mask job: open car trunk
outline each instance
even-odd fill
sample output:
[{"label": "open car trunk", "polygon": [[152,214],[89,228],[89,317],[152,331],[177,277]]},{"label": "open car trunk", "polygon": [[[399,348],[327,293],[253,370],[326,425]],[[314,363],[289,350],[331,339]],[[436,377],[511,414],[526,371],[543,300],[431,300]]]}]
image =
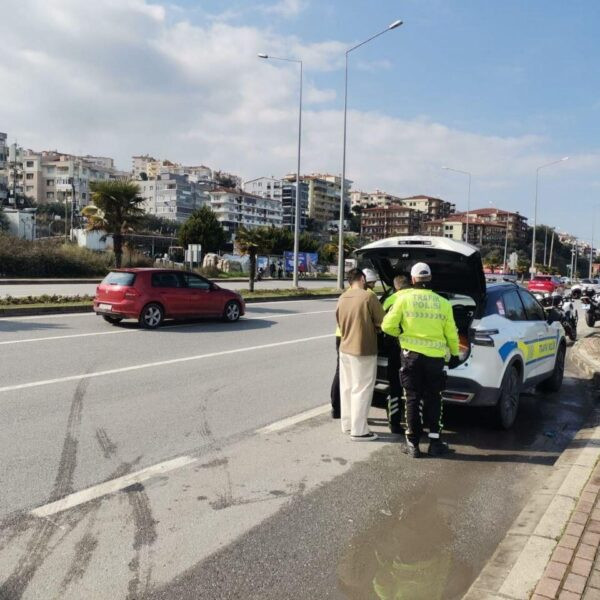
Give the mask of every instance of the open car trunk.
[{"label": "open car trunk", "polygon": [[[393,278],[398,275],[405,275],[410,279],[410,269],[416,262],[425,262],[430,266],[432,273],[431,289],[450,301],[459,334],[461,362],[467,359],[470,353],[469,333],[473,320],[480,317],[484,306],[486,284],[480,255],[478,249],[466,243],[438,237],[408,236],[382,240],[368,245],[355,252],[361,267],[369,266],[377,271],[386,289],[381,299],[382,301],[393,292]],[[383,356],[385,352],[382,344],[379,345]]]}]

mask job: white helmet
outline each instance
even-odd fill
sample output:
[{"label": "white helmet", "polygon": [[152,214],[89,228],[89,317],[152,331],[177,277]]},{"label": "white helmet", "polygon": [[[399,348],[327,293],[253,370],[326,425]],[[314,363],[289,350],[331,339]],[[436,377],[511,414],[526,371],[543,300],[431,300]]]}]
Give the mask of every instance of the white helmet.
[{"label": "white helmet", "polygon": [[411,269],[411,277],[417,280],[426,280],[431,278],[431,270],[428,264],[420,262],[413,265]]},{"label": "white helmet", "polygon": [[376,272],[373,269],[367,268],[362,269],[362,270],[365,276],[366,283],[372,283],[377,282],[379,278]]}]

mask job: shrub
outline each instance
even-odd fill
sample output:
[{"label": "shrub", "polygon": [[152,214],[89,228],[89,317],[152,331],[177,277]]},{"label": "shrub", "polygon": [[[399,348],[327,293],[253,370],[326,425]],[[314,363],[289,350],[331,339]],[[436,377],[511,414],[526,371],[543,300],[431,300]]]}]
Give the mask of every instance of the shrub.
[{"label": "shrub", "polygon": [[114,262],[114,256],[110,253],[96,252],[73,245],[65,245],[59,244],[54,241],[43,241],[31,242],[0,233],[0,276],[9,277],[72,277],[103,276]]}]

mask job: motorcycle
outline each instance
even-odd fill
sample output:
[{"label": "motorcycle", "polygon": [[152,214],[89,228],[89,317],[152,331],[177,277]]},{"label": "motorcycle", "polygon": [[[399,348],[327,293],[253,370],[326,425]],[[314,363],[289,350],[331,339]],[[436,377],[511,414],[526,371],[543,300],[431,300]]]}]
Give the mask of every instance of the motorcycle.
[{"label": "motorcycle", "polygon": [[596,293],[592,288],[587,288],[582,291],[581,300],[581,307],[585,314],[586,324],[590,327],[594,327],[597,320],[600,320],[600,294]]},{"label": "motorcycle", "polygon": [[560,322],[563,327],[568,338],[574,342],[577,338],[577,330],[578,314],[571,296],[568,292],[563,297],[559,294],[539,293],[533,293],[545,310],[556,309],[560,314]]}]

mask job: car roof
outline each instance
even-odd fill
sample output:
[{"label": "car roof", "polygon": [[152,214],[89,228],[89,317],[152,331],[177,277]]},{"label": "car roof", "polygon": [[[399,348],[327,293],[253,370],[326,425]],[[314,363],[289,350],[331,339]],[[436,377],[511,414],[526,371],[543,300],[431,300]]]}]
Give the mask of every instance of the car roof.
[{"label": "car roof", "polygon": [[479,250],[470,244],[463,242],[437,236],[398,236],[383,239],[373,242],[362,247],[361,250],[365,250],[381,248],[395,248],[405,246],[422,246],[436,249],[445,250],[462,254],[465,256],[470,256]]}]

